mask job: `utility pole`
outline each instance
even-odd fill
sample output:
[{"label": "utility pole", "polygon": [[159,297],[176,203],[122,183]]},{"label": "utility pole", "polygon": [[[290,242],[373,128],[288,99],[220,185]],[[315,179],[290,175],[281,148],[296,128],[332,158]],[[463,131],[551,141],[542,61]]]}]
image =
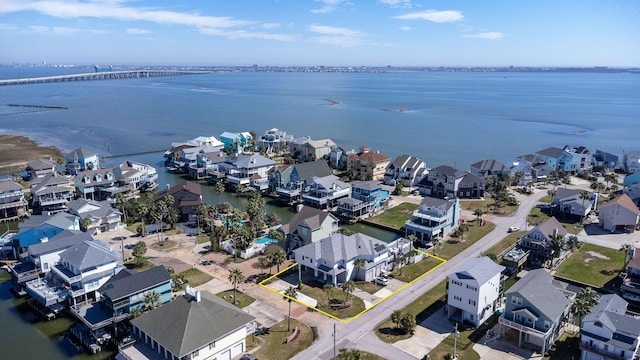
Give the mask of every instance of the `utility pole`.
[{"label": "utility pole", "polygon": [[453,356],[452,360],[457,360],[456,349],[457,351],[457,339],[459,336],[459,332],[457,329],[457,323],[455,323],[454,330],[455,333],[454,338]]},{"label": "utility pole", "polygon": [[333,359],[335,360],[336,358],[336,324],[334,321],[333,328],[334,326],[333,333]]}]

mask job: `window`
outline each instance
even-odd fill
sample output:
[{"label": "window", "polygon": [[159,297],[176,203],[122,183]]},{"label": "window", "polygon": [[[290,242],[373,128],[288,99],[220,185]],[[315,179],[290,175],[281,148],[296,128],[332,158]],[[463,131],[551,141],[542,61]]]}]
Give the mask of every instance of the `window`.
[{"label": "window", "polygon": [[209,350],[213,350],[215,347],[215,341],[214,341],[210,343],[209,344]]},{"label": "window", "polygon": [[476,304],[476,301],[474,300],[469,300],[469,304],[473,306],[477,305]]},{"label": "window", "polygon": [[545,321],[544,324],[545,329],[549,329],[550,327],[550,323],[549,321]]},{"label": "window", "polygon": [[190,357],[194,358],[199,356],[199,350],[195,350],[192,354],[192,356]]},{"label": "window", "polygon": [[518,297],[514,296],[513,298],[512,296],[512,304],[518,305],[522,305],[522,299]]},{"label": "window", "polygon": [[461,301],[462,301],[462,298],[458,296],[454,296],[454,300]]},{"label": "window", "polygon": [[527,322],[530,323],[532,323],[532,319],[531,318],[527,318]]}]

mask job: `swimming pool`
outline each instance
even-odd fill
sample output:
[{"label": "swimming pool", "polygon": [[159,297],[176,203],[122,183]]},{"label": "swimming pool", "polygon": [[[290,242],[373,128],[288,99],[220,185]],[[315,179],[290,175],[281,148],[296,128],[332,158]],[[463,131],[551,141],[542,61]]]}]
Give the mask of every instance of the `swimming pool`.
[{"label": "swimming pool", "polygon": [[253,242],[256,244],[262,244],[266,245],[267,244],[278,243],[278,240],[269,236],[265,236],[265,237],[258,239]]}]

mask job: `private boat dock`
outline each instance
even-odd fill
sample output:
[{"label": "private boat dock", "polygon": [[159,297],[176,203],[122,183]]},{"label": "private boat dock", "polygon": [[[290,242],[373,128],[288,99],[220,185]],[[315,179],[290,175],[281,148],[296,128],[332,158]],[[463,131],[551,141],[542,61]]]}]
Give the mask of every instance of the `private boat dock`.
[{"label": "private boat dock", "polygon": [[20,85],[25,84],[48,83],[60,82],[79,81],[102,80],[124,79],[157,77],[166,76],[173,76],[210,73],[205,71],[162,70],[127,70],[125,71],[114,71],[76,74],[62,75],[30,78],[12,79],[0,80],[0,85]]}]

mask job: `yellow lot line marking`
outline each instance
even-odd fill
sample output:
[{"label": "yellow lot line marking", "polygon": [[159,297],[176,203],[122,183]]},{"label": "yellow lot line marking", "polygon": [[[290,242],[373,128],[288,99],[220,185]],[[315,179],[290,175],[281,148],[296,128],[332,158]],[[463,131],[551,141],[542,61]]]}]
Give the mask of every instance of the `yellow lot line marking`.
[{"label": "yellow lot line marking", "polygon": [[442,266],[447,260],[417,249],[415,249],[416,251],[440,261],[440,263],[426,272],[416,278],[410,282],[405,284],[395,291],[380,299],[368,308],[350,318],[344,319],[339,318],[331,314],[312,306],[297,299],[292,298],[266,284],[266,283],[275,278],[279,275],[296,266],[300,263],[295,263],[259,283],[259,286],[287,298],[291,301],[294,301],[313,310],[323,314],[331,318],[346,324],[357,318],[384,301],[388,298],[403,290],[408,286]]}]

